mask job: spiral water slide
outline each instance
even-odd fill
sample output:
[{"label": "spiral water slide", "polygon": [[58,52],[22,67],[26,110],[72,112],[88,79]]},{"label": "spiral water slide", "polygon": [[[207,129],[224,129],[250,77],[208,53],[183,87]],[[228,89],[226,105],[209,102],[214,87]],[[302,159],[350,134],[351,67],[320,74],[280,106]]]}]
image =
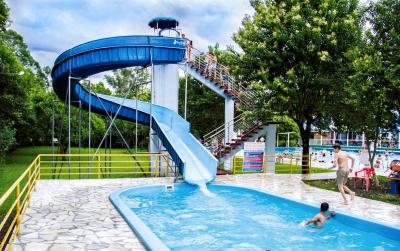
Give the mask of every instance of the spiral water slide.
[{"label": "spiral water slide", "polygon": [[[71,96],[71,104],[76,105],[80,101],[84,109],[88,109],[90,103],[91,111],[99,114],[106,115],[133,122],[137,120],[141,124],[150,125],[157,134],[163,145],[169,153],[183,175],[184,180],[191,184],[204,184],[213,180],[216,176],[217,160],[190,132],[190,124],[174,111],[162,106],[134,100],[105,95],[91,93],[82,86],[78,81],[100,72],[127,67],[138,66],[146,67],[151,65],[176,64],[183,61],[185,53],[185,40],[178,38],[154,36],[126,36],[107,38],[93,41],[77,46],[62,53],[56,60],[52,72],[53,88],[59,98],[64,101],[68,98],[68,86],[70,82]],[[152,116],[152,123],[149,122]]]}]

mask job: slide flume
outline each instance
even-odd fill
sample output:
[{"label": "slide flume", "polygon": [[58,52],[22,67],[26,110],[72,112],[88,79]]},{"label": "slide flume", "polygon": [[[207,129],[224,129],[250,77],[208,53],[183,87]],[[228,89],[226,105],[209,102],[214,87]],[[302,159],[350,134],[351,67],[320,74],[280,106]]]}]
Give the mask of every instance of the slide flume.
[{"label": "slide flume", "polygon": [[[175,64],[183,61],[185,50],[185,41],[179,38],[152,36],[127,36],[102,39],[89,42],[73,48],[61,54],[56,60],[52,71],[53,87],[61,101],[67,99],[68,87],[69,82],[71,86],[71,101],[80,100],[83,108],[88,109],[90,98],[91,111],[101,114],[113,116],[117,113],[117,118],[132,121],[137,121],[142,124],[150,125],[150,103],[128,99],[123,102],[122,98],[106,95],[90,93],[79,84],[79,80],[102,71],[134,66],[142,66],[166,64]],[[164,146],[182,173],[185,181],[191,184],[203,184],[211,181],[216,177],[217,159],[190,133],[190,124],[174,111],[162,106],[152,104],[151,108],[152,124],[152,129],[156,132]],[[76,105],[76,101],[71,103]]]}]

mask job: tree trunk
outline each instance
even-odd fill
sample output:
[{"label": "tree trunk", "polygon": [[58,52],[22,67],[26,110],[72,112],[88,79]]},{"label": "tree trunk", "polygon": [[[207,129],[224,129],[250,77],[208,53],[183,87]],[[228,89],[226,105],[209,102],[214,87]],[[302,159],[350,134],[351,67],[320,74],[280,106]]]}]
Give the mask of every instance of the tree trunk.
[{"label": "tree trunk", "polygon": [[301,122],[297,122],[297,124],[299,128],[302,141],[302,174],[309,174],[310,172],[310,164],[309,145],[309,141],[311,133],[311,121],[307,119],[306,123],[306,127],[304,130],[303,123]]},{"label": "tree trunk", "polygon": [[[378,142],[379,135],[377,132],[374,136],[373,142],[372,143],[368,136],[367,137],[367,144],[369,156],[370,167],[374,167],[374,161],[376,154],[377,140]],[[373,177],[375,181],[377,186],[380,186],[380,184],[377,176],[376,173],[373,176]],[[373,152],[371,154],[371,150],[370,147],[371,143],[373,144],[373,148],[374,148]]]}]

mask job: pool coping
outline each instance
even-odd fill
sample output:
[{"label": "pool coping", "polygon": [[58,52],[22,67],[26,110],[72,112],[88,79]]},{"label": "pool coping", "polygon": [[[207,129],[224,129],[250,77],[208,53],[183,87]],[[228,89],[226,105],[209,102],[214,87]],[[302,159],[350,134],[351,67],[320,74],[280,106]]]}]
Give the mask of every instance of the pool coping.
[{"label": "pool coping", "polygon": [[[165,187],[167,184],[154,184],[150,185],[136,186],[125,187],[110,193],[109,198],[111,202],[120,214],[125,220],[131,228],[141,239],[146,247],[150,250],[170,250],[152,230],[120,199],[119,195],[124,192],[131,189],[137,189],[149,187]],[[350,214],[340,210],[335,210],[335,218],[344,216],[343,221],[348,221],[360,224],[360,226],[356,225],[351,226],[363,230],[362,227],[365,223],[374,225],[374,232],[380,235],[397,241],[396,236],[400,236],[400,227],[381,222],[371,219],[367,219]],[[255,188],[239,185],[209,183],[211,185],[238,188],[261,193],[277,198],[279,200],[285,200],[292,203],[300,204],[300,206],[306,207],[316,212],[320,210],[319,205],[313,203],[307,202],[281,195],[276,194],[271,192]],[[185,183],[174,184],[174,186],[180,185]],[[383,234],[378,230],[384,230]],[[187,184],[192,186],[191,184]]]},{"label": "pool coping", "polygon": [[111,202],[120,214],[125,220],[134,232],[140,237],[144,244],[149,250],[153,250],[168,251],[170,250],[154,233],[129,207],[127,207],[125,203],[120,199],[119,195],[124,192],[133,188],[139,188],[165,186],[165,184],[151,184],[153,185],[136,186],[126,187],[115,191],[110,194],[109,198]]}]

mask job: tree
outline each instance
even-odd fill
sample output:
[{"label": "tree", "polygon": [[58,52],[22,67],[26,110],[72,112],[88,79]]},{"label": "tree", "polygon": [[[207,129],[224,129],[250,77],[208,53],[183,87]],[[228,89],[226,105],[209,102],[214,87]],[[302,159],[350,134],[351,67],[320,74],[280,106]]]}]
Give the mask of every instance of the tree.
[{"label": "tree", "polygon": [[5,2],[2,0],[0,2],[0,32],[4,32],[5,31],[8,24],[9,13],[9,9]]},{"label": "tree", "polygon": [[365,18],[369,28],[367,29],[363,38],[363,46],[349,52],[348,56],[352,63],[349,67],[353,71],[344,90],[348,98],[344,100],[346,113],[336,116],[336,123],[343,125],[359,133],[365,133],[366,143],[369,150],[369,157],[370,165],[373,166],[376,153],[377,143],[381,136],[381,132],[389,132],[395,129],[398,116],[394,111],[399,110],[400,78],[400,26],[399,22],[400,10],[400,1],[396,0],[383,0],[376,2],[372,2],[367,6]]},{"label": "tree", "polygon": [[[7,29],[3,34],[4,40],[8,47],[14,51],[14,53],[21,63],[26,67],[30,69],[36,74],[38,79],[40,79],[40,81],[43,81],[45,76],[39,64],[31,55],[27,45],[24,41],[23,37],[15,31],[11,29]],[[44,82],[41,83],[44,84]]]},{"label": "tree", "polygon": [[11,122],[5,123],[4,121],[0,121],[0,128],[1,126],[0,135],[0,164],[4,164],[3,163],[5,156],[5,155],[11,148],[11,147],[15,145],[15,135],[16,131],[12,126]]},{"label": "tree", "polygon": [[4,41],[0,41],[0,127],[2,131],[1,136],[0,158],[17,143],[15,137],[17,133],[15,127],[16,126],[25,123],[25,119],[23,115],[26,113],[24,109],[26,105],[27,93],[26,89],[29,85],[29,76],[21,76],[17,74],[24,69],[22,65],[18,60],[11,49],[7,47]]},{"label": "tree", "polygon": [[[282,115],[286,115],[295,121],[300,131],[303,145],[303,155],[309,157],[309,141],[311,134],[311,125],[323,115],[326,107],[331,106],[340,101],[333,98],[335,92],[344,82],[346,75],[341,67],[347,59],[344,54],[357,45],[360,38],[361,30],[357,0],[342,1],[290,0],[254,0],[250,2],[255,10],[254,15],[245,17],[239,30],[234,36],[234,41],[240,46],[244,53],[238,57],[238,64],[241,65],[240,74],[243,80],[262,93],[259,103],[259,111],[272,110]],[[309,159],[305,157],[302,162],[302,173],[309,173],[308,163]]]}]

